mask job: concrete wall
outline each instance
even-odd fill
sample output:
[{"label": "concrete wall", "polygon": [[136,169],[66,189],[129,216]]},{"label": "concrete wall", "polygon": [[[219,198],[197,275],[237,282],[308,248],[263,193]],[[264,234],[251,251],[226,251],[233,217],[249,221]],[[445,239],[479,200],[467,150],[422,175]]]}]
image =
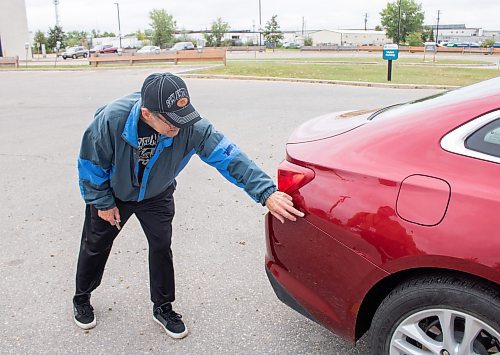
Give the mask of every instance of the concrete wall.
[{"label": "concrete wall", "polygon": [[[24,0],[0,0],[0,38],[3,55],[5,57],[11,57],[18,56],[22,61],[26,56],[25,42],[29,42],[29,35],[27,21],[26,8]],[[28,59],[31,59],[31,42],[28,51]]]}]

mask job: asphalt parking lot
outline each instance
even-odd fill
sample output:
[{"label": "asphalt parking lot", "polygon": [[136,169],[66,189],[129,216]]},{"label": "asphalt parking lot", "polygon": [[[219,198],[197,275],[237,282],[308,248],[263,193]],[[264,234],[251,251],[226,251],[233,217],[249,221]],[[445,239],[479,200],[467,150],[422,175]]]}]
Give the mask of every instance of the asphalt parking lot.
[{"label": "asphalt parking lot", "polygon": [[[113,99],[139,89],[144,78],[155,69],[0,72],[0,179],[2,192],[0,237],[0,353],[149,353],[238,354],[274,353],[279,354],[365,354],[363,340],[356,348],[282,304],[275,296],[264,272],[264,209],[195,157],[178,178],[173,242],[177,295],[175,309],[183,316],[191,335],[180,341],[169,338],[151,318],[149,295],[146,240],[136,219],[131,219],[115,242],[102,284],[92,295],[98,323],[94,330],[82,331],[73,323],[71,302],[84,207],[78,188],[76,164],[81,135],[91,120],[95,109]],[[194,106],[274,177],[277,166],[284,156],[285,142],[295,126],[315,116],[337,110],[374,108],[427,96],[437,91],[370,88],[314,84],[194,79],[187,80]]]}]

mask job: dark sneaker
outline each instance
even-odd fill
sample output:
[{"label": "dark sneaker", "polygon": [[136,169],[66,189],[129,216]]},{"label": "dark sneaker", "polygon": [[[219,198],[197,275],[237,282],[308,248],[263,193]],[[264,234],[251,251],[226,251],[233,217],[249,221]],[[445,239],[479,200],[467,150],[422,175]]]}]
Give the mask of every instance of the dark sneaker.
[{"label": "dark sneaker", "polygon": [[153,320],[160,324],[169,336],[178,339],[184,338],[188,333],[187,327],[184,324],[182,320],[181,321],[182,316],[173,311],[170,303],[166,303],[158,307],[153,307]]},{"label": "dark sneaker", "polygon": [[86,330],[96,327],[96,318],[94,314],[94,310],[89,301],[87,301],[81,304],[77,304],[73,299],[74,320],[77,325],[81,328]]}]

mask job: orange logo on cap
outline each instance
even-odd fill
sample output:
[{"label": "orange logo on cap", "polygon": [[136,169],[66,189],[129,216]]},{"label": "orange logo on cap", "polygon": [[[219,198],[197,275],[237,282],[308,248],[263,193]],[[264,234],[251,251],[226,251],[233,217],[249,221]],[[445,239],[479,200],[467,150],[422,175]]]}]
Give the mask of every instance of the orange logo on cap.
[{"label": "orange logo on cap", "polygon": [[177,101],[177,106],[183,108],[181,107],[185,107],[188,103],[188,99],[186,98],[182,98]]}]

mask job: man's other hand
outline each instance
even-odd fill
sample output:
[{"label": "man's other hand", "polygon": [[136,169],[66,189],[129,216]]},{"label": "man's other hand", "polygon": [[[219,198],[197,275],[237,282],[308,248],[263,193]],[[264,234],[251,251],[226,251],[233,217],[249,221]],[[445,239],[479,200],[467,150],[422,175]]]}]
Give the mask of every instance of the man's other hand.
[{"label": "man's other hand", "polygon": [[269,210],[271,214],[283,223],[285,222],[285,218],[292,221],[296,221],[296,216],[300,217],[304,217],[304,213],[301,212],[293,207],[292,197],[285,193],[280,191],[276,191],[267,198],[265,205]]},{"label": "man's other hand", "polygon": [[118,209],[119,208],[115,207],[114,208],[107,210],[98,210],[98,216],[102,219],[108,222],[112,225],[114,226],[116,222],[120,223],[121,222],[120,218],[120,214]]}]

